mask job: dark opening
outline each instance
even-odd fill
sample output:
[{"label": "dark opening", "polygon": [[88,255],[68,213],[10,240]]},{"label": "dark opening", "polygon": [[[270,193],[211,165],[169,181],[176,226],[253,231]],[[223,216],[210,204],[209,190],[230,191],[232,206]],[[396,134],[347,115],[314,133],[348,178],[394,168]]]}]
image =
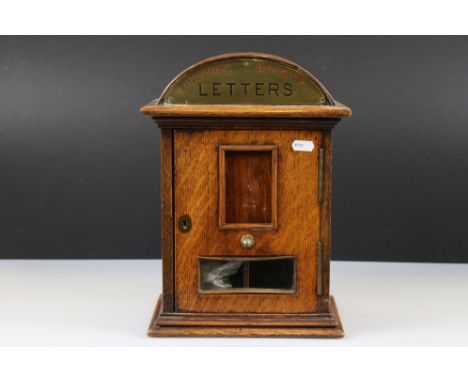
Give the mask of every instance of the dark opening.
[{"label": "dark opening", "polygon": [[203,291],[218,290],[240,290],[244,291],[253,290],[267,290],[290,291],[294,289],[295,285],[295,262],[293,257],[285,258],[250,259],[242,258],[235,258],[227,260],[215,259],[200,259],[200,288]]}]

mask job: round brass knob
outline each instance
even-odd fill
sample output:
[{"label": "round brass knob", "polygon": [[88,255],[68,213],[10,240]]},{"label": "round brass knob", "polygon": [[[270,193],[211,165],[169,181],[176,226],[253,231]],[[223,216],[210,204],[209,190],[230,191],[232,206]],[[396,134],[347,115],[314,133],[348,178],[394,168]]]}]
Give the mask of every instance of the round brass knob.
[{"label": "round brass knob", "polygon": [[244,234],[246,235],[242,235],[240,239],[240,243],[241,247],[247,249],[251,248],[255,245],[255,241],[254,237],[250,234]]}]

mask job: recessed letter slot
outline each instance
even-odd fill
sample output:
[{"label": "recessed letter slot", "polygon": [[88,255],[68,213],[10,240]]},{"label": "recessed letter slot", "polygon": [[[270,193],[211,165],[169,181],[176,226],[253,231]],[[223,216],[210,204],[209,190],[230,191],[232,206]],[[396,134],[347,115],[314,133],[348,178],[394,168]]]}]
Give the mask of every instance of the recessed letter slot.
[{"label": "recessed letter slot", "polygon": [[233,293],[286,293],[295,291],[295,256],[277,256],[279,257],[253,258],[242,257],[208,258],[200,258],[199,268],[200,270],[200,292],[211,291]]}]

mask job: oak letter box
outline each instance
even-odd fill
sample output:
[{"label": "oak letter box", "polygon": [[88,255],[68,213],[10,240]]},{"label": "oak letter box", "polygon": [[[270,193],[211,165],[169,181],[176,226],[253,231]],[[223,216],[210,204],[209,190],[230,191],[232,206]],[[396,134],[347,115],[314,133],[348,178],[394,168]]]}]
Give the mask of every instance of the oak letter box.
[{"label": "oak letter box", "polygon": [[152,116],[161,130],[161,159],[163,290],[148,332],[152,336],[264,336],[341,337],[343,331],[333,298],[329,295],[331,163],[331,131],[341,118],[352,114],[349,108],[335,101],[321,83],[307,71],[292,62],[275,56],[250,53],[217,56],[193,65],[179,75],[166,87],[160,98],[141,108],[143,114]]}]

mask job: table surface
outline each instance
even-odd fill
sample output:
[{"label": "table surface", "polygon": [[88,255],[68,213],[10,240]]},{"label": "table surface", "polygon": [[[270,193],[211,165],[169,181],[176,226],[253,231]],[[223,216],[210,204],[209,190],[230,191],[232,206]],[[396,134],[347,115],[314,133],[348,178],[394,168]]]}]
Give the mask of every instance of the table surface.
[{"label": "table surface", "polygon": [[157,260],[0,260],[0,346],[253,346],[468,346],[468,264],[435,264],[356,262],[332,262],[331,290],[336,299],[346,334],[343,339],[201,338],[148,338],[146,332],[157,298],[161,291],[161,262]]}]

